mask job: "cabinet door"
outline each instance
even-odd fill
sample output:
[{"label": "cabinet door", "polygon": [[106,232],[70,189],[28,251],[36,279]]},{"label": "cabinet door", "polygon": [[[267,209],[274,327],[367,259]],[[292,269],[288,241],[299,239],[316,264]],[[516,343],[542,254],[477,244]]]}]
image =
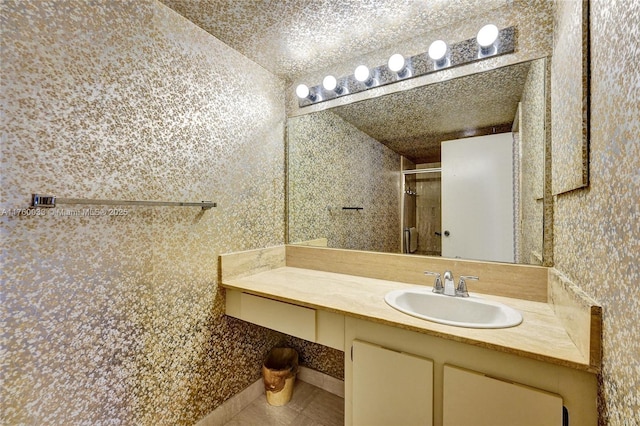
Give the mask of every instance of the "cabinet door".
[{"label": "cabinet door", "polygon": [[353,340],[353,416],[353,426],[378,426],[401,425],[405,426],[424,425],[433,425],[433,361],[402,352],[395,351],[361,341]]},{"label": "cabinet door", "polygon": [[443,417],[443,426],[545,426],[549,425],[558,426],[563,425],[563,404],[562,399],[559,395],[553,394],[519,384],[495,379],[482,374],[446,365],[444,369]]}]

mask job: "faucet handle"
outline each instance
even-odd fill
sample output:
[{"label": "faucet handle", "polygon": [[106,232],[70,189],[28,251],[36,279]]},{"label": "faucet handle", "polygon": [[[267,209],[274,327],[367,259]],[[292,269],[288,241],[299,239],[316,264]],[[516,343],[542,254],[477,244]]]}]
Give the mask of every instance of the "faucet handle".
[{"label": "faucet handle", "polygon": [[435,280],[433,288],[433,290],[431,290],[435,293],[442,294],[444,293],[444,287],[442,283],[441,276],[441,274],[436,272],[424,271],[425,276],[426,275],[431,275],[435,276]]},{"label": "faucet handle", "polygon": [[466,280],[479,280],[479,277],[475,276],[460,276],[459,281],[458,287],[456,288],[455,295],[459,297],[469,297],[468,290],[467,292]]}]

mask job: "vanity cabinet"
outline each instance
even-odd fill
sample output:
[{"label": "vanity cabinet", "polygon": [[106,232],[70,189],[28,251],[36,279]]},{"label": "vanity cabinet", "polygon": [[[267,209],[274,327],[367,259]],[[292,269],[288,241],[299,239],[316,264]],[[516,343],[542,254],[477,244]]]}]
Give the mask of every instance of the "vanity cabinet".
[{"label": "vanity cabinet", "polygon": [[231,316],[314,342],[345,351],[345,425],[366,426],[393,424],[451,426],[514,425],[597,426],[596,393],[596,376],[589,372],[500,351],[328,311],[284,302],[227,288],[226,313]]},{"label": "vanity cabinet", "polygon": [[353,393],[353,425],[381,426],[395,425],[412,425],[431,426],[433,422],[433,362],[425,358],[393,350],[363,341],[355,340],[352,345],[353,379],[352,385]]},{"label": "vanity cabinet", "polygon": [[[389,261],[384,265],[400,278],[405,269],[415,270],[414,258],[360,252],[348,263],[337,258],[347,254],[328,248],[304,254],[315,258],[326,251],[328,258],[320,258],[323,268],[330,264],[337,269],[333,272],[306,268],[304,261],[292,259],[292,265],[238,276],[239,265],[260,265],[268,256],[261,251],[228,256],[221,260],[223,283],[226,293],[226,311],[228,315],[345,352],[345,425],[400,424],[464,425],[468,420],[472,424],[526,424],[527,419],[538,425],[597,426],[597,381],[599,342],[595,340],[601,327],[601,311],[595,303],[556,283],[551,288],[545,280],[546,292],[551,290],[553,306],[534,300],[545,295],[512,300],[514,307],[522,312],[524,320],[519,326],[497,330],[459,328],[420,320],[392,309],[384,303],[384,295],[409,284],[343,273],[353,271],[353,265],[377,265],[381,256]],[[506,273],[494,273],[495,277],[509,276],[516,282],[522,281],[531,268],[515,273],[505,265],[490,265]],[[565,328],[567,312],[579,312],[580,318]],[[388,276],[391,272],[385,269],[376,273]],[[528,287],[516,288],[526,293]]]},{"label": "vanity cabinet", "polygon": [[[512,425],[597,426],[596,375],[587,372],[476,346],[350,317],[345,317],[345,339],[348,352],[353,346],[353,357],[345,356],[345,425],[361,426],[373,424],[368,418],[361,422],[361,410],[395,410],[399,413],[410,412],[430,406],[431,415],[423,414],[428,422],[419,416],[415,421],[389,422],[385,424],[453,426]],[[369,399],[379,389],[383,388],[380,375],[389,378],[388,373],[397,372],[389,388],[390,394],[377,399]],[[432,397],[422,396],[414,398],[415,387],[431,382]],[[563,423],[563,412],[566,408],[568,423]],[[415,360],[421,360],[420,367],[410,365]],[[430,382],[424,371],[431,372]]]}]

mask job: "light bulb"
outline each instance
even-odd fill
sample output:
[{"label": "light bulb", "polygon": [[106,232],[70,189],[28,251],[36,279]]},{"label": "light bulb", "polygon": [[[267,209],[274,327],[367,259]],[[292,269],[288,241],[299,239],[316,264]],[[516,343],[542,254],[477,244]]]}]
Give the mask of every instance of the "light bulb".
[{"label": "light bulb", "polygon": [[296,90],[296,94],[299,98],[303,99],[308,97],[310,93],[308,86],[305,85],[305,84],[301,84],[297,86]]},{"label": "light bulb", "polygon": [[405,61],[404,57],[400,54],[393,54],[389,59],[388,63],[388,67],[391,71],[395,72],[399,72],[403,69],[405,65]]},{"label": "light bulb", "polygon": [[491,46],[495,43],[498,38],[499,32],[498,27],[492,24],[484,25],[480,30],[477,35],[477,42],[482,48],[486,48]]},{"label": "light bulb", "polygon": [[444,58],[447,52],[447,44],[442,40],[437,40],[430,44],[428,51],[428,55],[433,61],[438,61]]},{"label": "light bulb", "polygon": [[337,86],[337,81],[335,77],[331,75],[327,75],[323,80],[323,87],[327,90],[331,91],[335,89]]},{"label": "light bulb", "polygon": [[365,82],[369,79],[370,75],[370,72],[368,68],[364,65],[360,65],[355,69],[354,74],[356,80],[361,82]]}]

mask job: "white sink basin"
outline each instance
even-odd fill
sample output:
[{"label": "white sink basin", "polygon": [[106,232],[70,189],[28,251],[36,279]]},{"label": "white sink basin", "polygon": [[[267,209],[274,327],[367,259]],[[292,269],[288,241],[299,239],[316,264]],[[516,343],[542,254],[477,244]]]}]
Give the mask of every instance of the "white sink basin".
[{"label": "white sink basin", "polygon": [[522,321],[522,315],[516,310],[501,303],[474,296],[466,298],[449,296],[433,293],[430,289],[402,289],[389,292],[385,296],[385,301],[392,307],[406,314],[434,322],[454,326],[472,328],[505,328],[519,325]]}]

